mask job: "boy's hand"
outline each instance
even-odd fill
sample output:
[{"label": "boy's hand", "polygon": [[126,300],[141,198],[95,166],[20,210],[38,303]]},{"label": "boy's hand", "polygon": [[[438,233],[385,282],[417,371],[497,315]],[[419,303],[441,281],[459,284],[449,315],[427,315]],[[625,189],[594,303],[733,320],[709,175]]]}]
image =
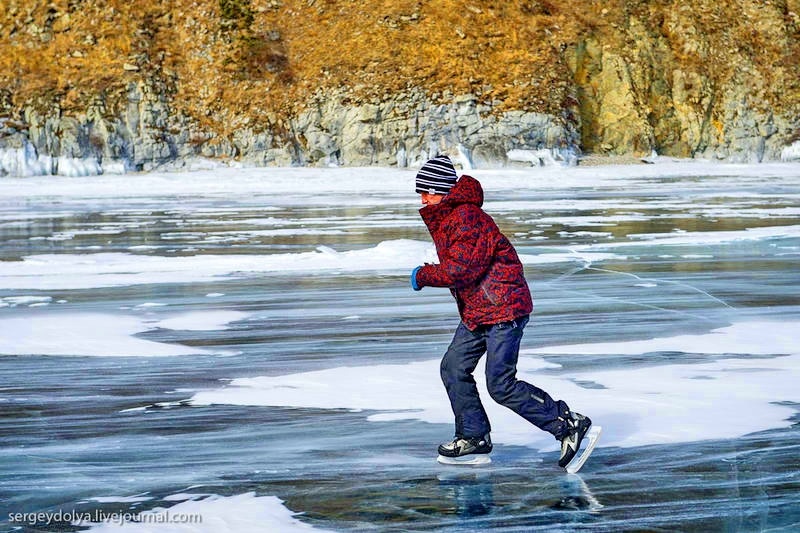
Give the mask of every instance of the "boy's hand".
[{"label": "boy's hand", "polygon": [[417,275],[418,271],[423,267],[421,266],[417,266],[417,267],[413,269],[410,277],[410,281],[412,288],[416,291],[420,291],[423,287],[419,285],[417,281]]}]

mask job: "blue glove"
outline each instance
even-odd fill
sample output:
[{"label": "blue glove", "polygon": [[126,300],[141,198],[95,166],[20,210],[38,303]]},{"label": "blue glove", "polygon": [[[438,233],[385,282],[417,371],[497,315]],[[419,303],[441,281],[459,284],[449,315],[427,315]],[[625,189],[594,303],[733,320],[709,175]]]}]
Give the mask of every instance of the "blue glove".
[{"label": "blue glove", "polygon": [[418,271],[423,267],[421,266],[417,266],[417,267],[413,269],[411,275],[410,280],[412,288],[416,291],[419,291],[423,288],[417,283],[417,279],[416,279]]}]

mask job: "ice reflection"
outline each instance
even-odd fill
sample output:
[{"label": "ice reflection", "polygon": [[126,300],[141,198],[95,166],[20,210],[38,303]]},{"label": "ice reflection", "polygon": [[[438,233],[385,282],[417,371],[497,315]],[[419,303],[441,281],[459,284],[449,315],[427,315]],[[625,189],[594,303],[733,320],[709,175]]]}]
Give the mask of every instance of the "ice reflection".
[{"label": "ice reflection", "polygon": [[[492,512],[495,505],[492,475],[486,473],[472,472],[474,473],[456,474],[450,475],[440,474],[436,477],[439,481],[439,488],[444,498],[451,501],[456,515],[466,519],[488,515]],[[457,468],[471,468],[469,467],[453,467]]]},{"label": "ice reflection", "polygon": [[567,511],[579,511],[598,512],[604,507],[593,494],[584,480],[579,474],[566,474],[560,485],[562,491],[562,495],[559,501],[551,505],[552,509]]}]

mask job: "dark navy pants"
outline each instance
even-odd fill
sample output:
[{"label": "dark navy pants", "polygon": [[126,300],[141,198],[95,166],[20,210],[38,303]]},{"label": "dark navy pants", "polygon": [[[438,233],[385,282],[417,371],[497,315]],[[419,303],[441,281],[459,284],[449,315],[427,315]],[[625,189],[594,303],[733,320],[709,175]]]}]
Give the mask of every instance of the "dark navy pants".
[{"label": "dark navy pants", "polygon": [[491,430],[490,423],[480,399],[473,374],[480,358],[486,353],[486,379],[488,391],[493,400],[515,412],[536,426],[560,439],[566,429],[562,419],[568,410],[566,402],[553,400],[548,393],[526,382],[516,379],[516,367],[523,330],[529,319],[526,315],[513,321],[490,325],[480,326],[471,332],[462,322],[458,327],[453,339],[441,362],[441,377],[447,391],[455,417],[456,436],[467,437],[483,436]]}]

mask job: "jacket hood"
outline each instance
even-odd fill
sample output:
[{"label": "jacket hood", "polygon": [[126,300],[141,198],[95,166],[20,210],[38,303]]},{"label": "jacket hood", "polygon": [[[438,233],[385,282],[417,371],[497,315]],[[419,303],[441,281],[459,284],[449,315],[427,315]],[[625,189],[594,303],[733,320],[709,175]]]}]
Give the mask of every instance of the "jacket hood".
[{"label": "jacket hood", "polygon": [[470,203],[482,207],[484,199],[484,195],[482,187],[477,180],[467,175],[463,175],[441,202],[443,204],[448,204],[454,207],[459,204]]},{"label": "jacket hood", "polygon": [[438,205],[429,205],[420,209],[420,214],[426,224],[430,228],[435,227],[450,213],[458,206],[464,204],[473,204],[480,208],[483,205],[484,195],[482,187],[478,181],[470,176],[466,175],[462,175],[458,181]]}]

